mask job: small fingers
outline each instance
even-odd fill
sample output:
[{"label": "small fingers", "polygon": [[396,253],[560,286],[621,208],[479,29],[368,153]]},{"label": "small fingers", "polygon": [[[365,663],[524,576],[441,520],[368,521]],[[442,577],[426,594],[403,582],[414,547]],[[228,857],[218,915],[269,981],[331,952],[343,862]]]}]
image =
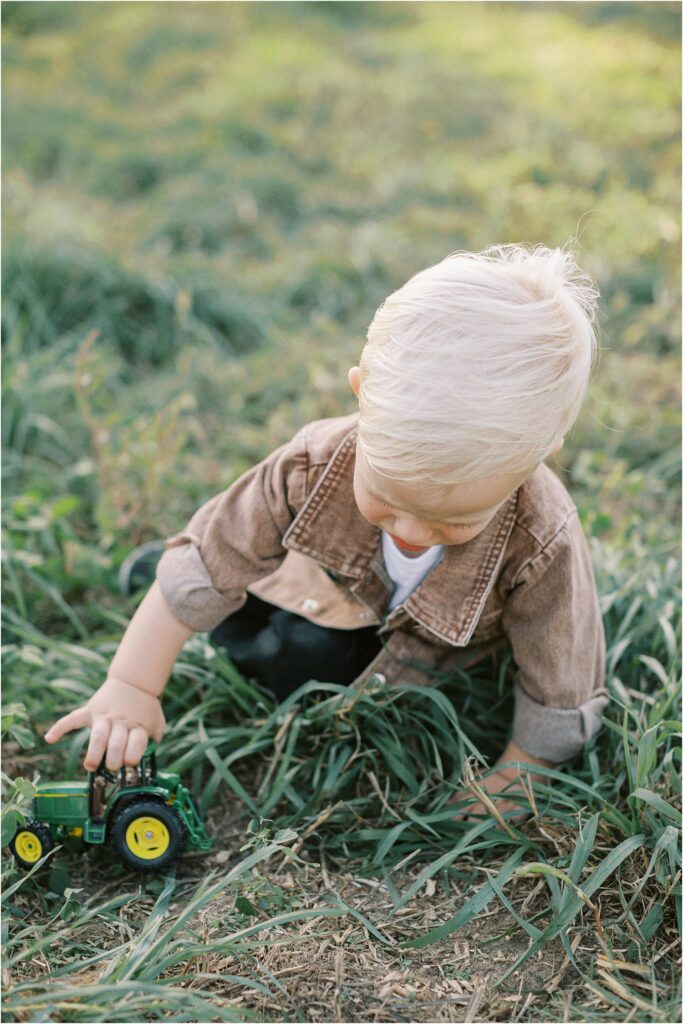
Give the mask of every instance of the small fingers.
[{"label": "small fingers", "polygon": [[148,741],[148,735],[145,729],[137,725],[130,730],[123,758],[124,765],[134,766],[138,765],[146,749]]},{"label": "small fingers", "polygon": [[57,741],[65,734],[75,729],[81,728],[89,724],[90,714],[86,706],[74,710],[61,718],[55,723],[50,728],[45,734],[44,738],[47,743],[53,743]]},{"label": "small fingers", "polygon": [[481,817],[488,816],[488,813],[485,808],[481,803],[476,803],[472,805],[464,806],[454,814],[454,820],[462,821],[466,821],[470,819],[480,819]]},{"label": "small fingers", "polygon": [[481,802],[477,802],[461,812],[460,817],[465,820],[473,819],[477,820],[485,817],[489,817],[489,812]]},{"label": "small fingers", "polygon": [[93,724],[88,747],[84,762],[84,767],[89,771],[95,771],[99,766],[106,750],[109,737],[111,730],[111,722],[107,716],[102,715],[96,717]]},{"label": "small fingers", "polygon": [[122,722],[115,721],[112,725],[107,745],[107,753],[105,765],[109,771],[116,771],[121,768],[123,761],[123,756],[128,740],[128,726]]},{"label": "small fingers", "polygon": [[465,821],[472,817],[476,819],[488,814],[480,801],[473,802],[472,797],[467,791],[459,791],[448,801],[448,805],[453,808],[453,820],[460,821]]}]

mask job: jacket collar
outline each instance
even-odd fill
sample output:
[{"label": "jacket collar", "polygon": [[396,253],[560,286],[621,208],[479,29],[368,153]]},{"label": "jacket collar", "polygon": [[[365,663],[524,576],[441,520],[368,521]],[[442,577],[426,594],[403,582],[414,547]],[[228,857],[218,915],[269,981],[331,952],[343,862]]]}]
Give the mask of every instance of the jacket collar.
[{"label": "jacket collar", "polygon": [[[377,604],[378,588],[385,590],[388,581],[382,568],[381,547],[381,531],[367,522],[358,510],[353,493],[353,480],[358,430],[354,428],[344,437],[331,457],[317,483],[282,539],[284,547],[307,555],[326,568],[355,581],[350,589],[363,601],[366,590],[369,605]],[[388,627],[398,626],[406,615],[438,637],[455,646],[465,646],[471,638],[487,598],[496,580],[506,546],[514,525],[519,488],[505,501],[487,527],[474,539],[462,545],[446,546],[442,560],[409,597],[405,603],[392,611],[385,622]]]}]

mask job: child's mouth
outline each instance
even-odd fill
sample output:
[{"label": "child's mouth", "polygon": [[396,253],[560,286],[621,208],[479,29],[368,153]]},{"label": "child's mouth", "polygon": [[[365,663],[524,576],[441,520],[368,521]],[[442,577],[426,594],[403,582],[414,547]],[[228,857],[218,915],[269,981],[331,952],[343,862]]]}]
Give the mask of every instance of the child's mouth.
[{"label": "child's mouth", "polygon": [[426,546],[418,546],[410,544],[391,534],[389,534],[390,538],[395,542],[398,547],[404,550],[415,552],[428,550]]}]

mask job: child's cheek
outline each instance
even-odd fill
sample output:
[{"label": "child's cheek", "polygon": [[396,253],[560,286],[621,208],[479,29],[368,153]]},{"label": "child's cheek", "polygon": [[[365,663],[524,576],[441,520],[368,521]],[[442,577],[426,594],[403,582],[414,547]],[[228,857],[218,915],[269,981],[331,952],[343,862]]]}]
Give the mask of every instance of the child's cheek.
[{"label": "child's cheek", "polygon": [[354,496],[358,509],[365,519],[373,523],[373,512],[372,503],[365,496],[361,488],[357,486],[354,486]]},{"label": "child's cheek", "polygon": [[385,511],[375,503],[371,501],[370,502],[366,502],[362,511],[366,518],[374,525],[378,525],[385,519]]}]

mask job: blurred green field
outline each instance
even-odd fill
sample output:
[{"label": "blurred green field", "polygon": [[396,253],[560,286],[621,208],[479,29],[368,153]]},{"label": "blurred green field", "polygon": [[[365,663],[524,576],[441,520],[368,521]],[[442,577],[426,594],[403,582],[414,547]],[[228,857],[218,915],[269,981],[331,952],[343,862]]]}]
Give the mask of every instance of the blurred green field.
[{"label": "blurred green field", "polygon": [[[309,420],[353,411],[346,380],[377,304],[414,273],[456,250],[509,241],[561,245],[578,236],[583,266],[601,287],[601,359],[585,408],[553,467],[571,491],[590,541],[608,632],[611,721],[573,774],[589,791],[547,787],[545,820],[580,845],[582,803],[601,818],[592,857],[608,858],[640,834],[644,844],[600,892],[607,931],[599,955],[652,967],[650,974],[596,975],[595,950],[570,968],[570,988],[526,987],[513,1011],[489,988],[472,1019],[665,1020],[675,1004],[676,900],[681,879],[669,862],[680,753],[674,738],[680,667],[680,5],[676,3],[27,3],[3,3],[3,528],[5,703],[6,764],[10,773],[77,771],[82,736],[61,753],[44,748],[39,737],[56,715],[96,688],[133,606],[117,593],[116,570],[133,544],[177,530],[204,499],[224,487]],[[282,720],[247,687],[235,713],[242,733],[210,732],[227,700],[197,708],[220,682],[236,686],[229,666],[207,667],[204,641],[196,637],[168,689],[169,749],[202,785],[205,737],[219,763],[245,762],[245,780],[256,770],[240,745],[257,717],[273,740]],[[137,994],[105,996],[76,982],[57,1009],[45,996],[56,962],[31,967],[32,947],[15,932],[5,1020],[135,1020]],[[78,923],[90,904],[69,895],[67,859],[45,893],[32,878],[10,900],[11,929],[42,899],[39,921],[73,921],[69,970],[79,969]],[[369,875],[390,852],[378,836],[353,839],[354,818],[340,810],[304,849]],[[299,833],[311,825],[327,799],[347,800],[355,785],[341,769],[327,788],[313,771],[306,814],[267,785],[251,809],[271,813]],[[456,842],[418,778],[400,852],[435,859]],[[532,828],[512,845],[572,873],[572,850],[555,851]],[[176,991],[145,1019],[197,1020],[202,1008]],[[281,1003],[284,1019],[318,1020],[314,999]],[[340,995],[336,1019],[367,1019],[368,1000],[357,1007]],[[547,880],[556,922],[572,886]],[[383,808],[374,793],[360,804],[368,830]],[[402,816],[401,785],[385,763],[387,783]],[[94,867],[94,885],[119,876],[103,863]],[[244,1019],[211,1000],[217,1019]],[[495,824],[485,842],[511,845]],[[291,751],[315,765],[319,747]],[[110,977],[138,977],[123,966],[130,947]],[[212,793],[226,784],[213,759]],[[168,921],[167,899],[147,921]],[[405,997],[392,1012],[420,1015]],[[476,742],[487,711],[476,710]],[[155,893],[142,890],[148,911]]]}]

